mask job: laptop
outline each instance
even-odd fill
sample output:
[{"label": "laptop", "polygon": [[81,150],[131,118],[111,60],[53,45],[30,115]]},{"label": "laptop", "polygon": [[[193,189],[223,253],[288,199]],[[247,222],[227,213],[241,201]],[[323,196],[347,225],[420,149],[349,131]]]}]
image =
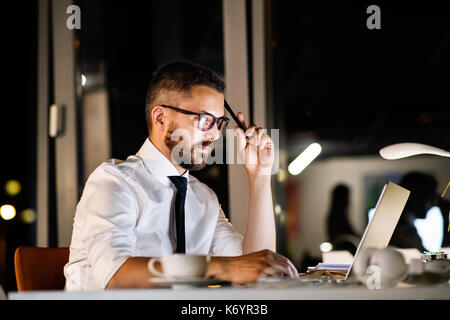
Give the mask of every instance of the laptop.
[{"label": "laptop", "polygon": [[[388,181],[384,186],[377,202],[372,218],[368,224],[358,246],[356,253],[350,266],[346,265],[345,269],[342,265],[333,264],[331,269],[336,271],[340,266],[346,274],[343,279],[320,279],[304,276],[299,279],[302,281],[310,281],[323,283],[340,282],[347,280],[352,276],[352,270],[354,265],[363,261],[359,261],[364,258],[360,253],[367,248],[382,249],[387,247],[410,194],[410,191],[392,182]],[[327,269],[323,263],[321,269]]]},{"label": "laptop", "polygon": [[373,216],[367,226],[359,244],[352,263],[346,274],[345,280],[351,276],[353,266],[357,263],[361,263],[362,256],[361,251],[367,248],[382,249],[387,247],[408,199],[410,194],[410,191],[392,182],[388,181],[384,186],[377,202]]}]

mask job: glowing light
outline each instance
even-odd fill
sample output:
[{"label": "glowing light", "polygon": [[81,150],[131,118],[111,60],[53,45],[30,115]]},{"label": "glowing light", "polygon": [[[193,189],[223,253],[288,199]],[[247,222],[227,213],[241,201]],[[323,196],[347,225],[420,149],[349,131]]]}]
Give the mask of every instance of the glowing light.
[{"label": "glowing light", "polygon": [[82,74],[81,76],[82,82],[83,83],[81,83],[83,87],[86,85],[87,80],[86,76]]},{"label": "glowing light", "polygon": [[278,171],[277,178],[279,182],[283,182],[287,180],[288,176],[287,172],[285,171],[287,170],[281,169]]},{"label": "glowing light", "polygon": [[288,169],[289,173],[293,175],[298,175],[321,153],[322,149],[321,145],[317,143],[314,143],[309,146],[295,159],[289,164]]},{"label": "glowing light", "polygon": [[280,214],[282,210],[281,211],[281,207],[278,203],[277,205],[275,205],[274,211],[276,215],[280,215]]},{"label": "glowing light", "polygon": [[374,213],[375,213],[375,208],[371,208],[370,210],[369,208],[368,215],[368,221],[370,222],[372,218]]},{"label": "glowing light", "polygon": [[414,221],[414,225],[416,228],[418,233],[422,240],[422,244],[425,249],[430,252],[437,252],[441,249],[443,238],[444,229],[444,225],[443,216],[439,207],[436,206],[429,209],[424,219],[417,219]]},{"label": "glowing light", "polygon": [[35,210],[34,210],[30,208],[22,211],[20,215],[21,221],[25,223],[33,223],[36,219],[36,214]]},{"label": "glowing light", "polygon": [[279,218],[279,222],[281,225],[285,225],[286,220],[286,216],[285,214],[281,214],[280,212]]},{"label": "glowing light", "polygon": [[329,242],[324,242],[320,244],[320,248],[321,252],[325,253],[328,252],[332,251],[333,247],[331,243]]},{"label": "glowing light", "polygon": [[21,189],[21,185],[19,181],[15,180],[8,180],[5,185],[5,189],[6,193],[10,196],[14,196],[20,193]]},{"label": "glowing light", "polygon": [[10,220],[14,218],[16,214],[16,210],[14,206],[10,205],[4,205],[0,207],[0,216],[5,220]]}]

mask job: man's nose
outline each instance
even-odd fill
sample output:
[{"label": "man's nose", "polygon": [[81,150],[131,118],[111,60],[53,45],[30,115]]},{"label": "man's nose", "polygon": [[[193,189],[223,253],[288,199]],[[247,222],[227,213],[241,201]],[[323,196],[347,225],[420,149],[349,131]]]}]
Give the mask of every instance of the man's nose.
[{"label": "man's nose", "polygon": [[214,141],[218,140],[220,137],[220,131],[218,130],[218,126],[216,122],[213,127],[204,133],[204,135],[205,139],[209,140]]}]

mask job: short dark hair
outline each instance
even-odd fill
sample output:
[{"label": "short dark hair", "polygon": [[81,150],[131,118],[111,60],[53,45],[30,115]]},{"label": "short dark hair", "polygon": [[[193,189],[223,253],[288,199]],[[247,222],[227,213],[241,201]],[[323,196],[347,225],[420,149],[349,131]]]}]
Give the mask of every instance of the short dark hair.
[{"label": "short dark hair", "polygon": [[148,128],[151,129],[151,124],[150,111],[161,90],[170,91],[177,91],[189,94],[194,87],[202,85],[207,86],[223,94],[225,90],[225,83],[219,76],[210,69],[199,64],[185,60],[179,60],[160,65],[154,72],[146,94],[146,113]]}]

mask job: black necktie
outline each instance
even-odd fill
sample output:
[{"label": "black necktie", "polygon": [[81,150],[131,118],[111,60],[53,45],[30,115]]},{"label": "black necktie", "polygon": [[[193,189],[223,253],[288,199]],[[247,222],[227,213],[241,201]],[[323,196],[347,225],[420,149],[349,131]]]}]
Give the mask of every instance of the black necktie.
[{"label": "black necktie", "polygon": [[176,232],[177,244],[175,253],[186,253],[185,244],[185,202],[187,186],[187,178],[179,176],[169,176],[168,178],[170,179],[177,189],[175,201],[175,218]]}]

